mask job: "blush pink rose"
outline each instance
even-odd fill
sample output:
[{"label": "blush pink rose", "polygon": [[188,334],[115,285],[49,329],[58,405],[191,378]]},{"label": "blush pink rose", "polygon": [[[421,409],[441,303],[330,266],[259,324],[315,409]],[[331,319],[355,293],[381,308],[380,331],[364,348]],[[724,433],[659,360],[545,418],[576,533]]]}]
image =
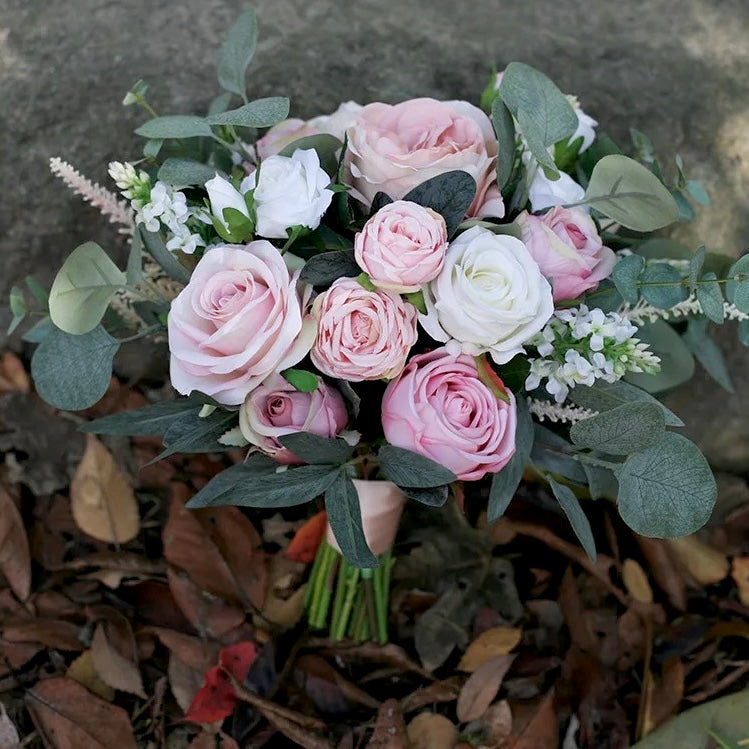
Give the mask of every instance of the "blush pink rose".
[{"label": "blush pink rose", "polygon": [[412,189],[426,180],[449,171],[462,170],[471,175],[477,184],[477,194],[467,214],[472,217],[481,216],[504,217],[504,205],[496,183],[496,165],[498,143],[489,118],[478,108],[464,101],[441,102],[430,98],[419,98],[396,104],[373,103],[363,107],[354,123],[348,130],[348,163],[354,196],[369,207],[377,191],[382,191],[395,200],[401,199]]},{"label": "blush pink rose", "polygon": [[421,454],[451,470],[460,480],[478,480],[488,473],[499,472],[515,454],[516,408],[513,393],[506,388],[509,403],[499,400],[479,378],[475,358],[463,354],[455,356],[441,348],[434,351],[413,357],[401,375],[387,386],[382,402],[382,420],[385,437],[390,444]]},{"label": "blush pink rose", "polygon": [[279,443],[278,437],[296,432],[308,432],[326,438],[335,437],[347,424],[348,416],[344,400],[339,392],[321,381],[314,392],[300,392],[278,373],[272,375],[261,385],[253,390],[247,397],[239,412],[240,430],[244,438],[280,463],[288,464],[303,463],[294,454]]},{"label": "blush pink rose", "polygon": [[596,288],[601,280],[609,276],[616,261],[615,253],[609,248],[604,246],[593,221],[587,213],[579,209],[556,206],[542,216],[536,216],[523,211],[515,221],[522,231],[522,239],[545,277],[552,281],[554,301],[574,299],[586,291]]},{"label": "blush pink rose", "polygon": [[370,291],[361,286],[357,280],[349,278],[338,278],[329,289],[315,299],[311,313],[317,322],[317,336],[310,355],[314,364],[324,374],[354,382],[395,377],[402,371],[411,348],[417,340],[417,309],[394,293],[384,290]]},{"label": "blush pink rose", "polygon": [[300,271],[290,274],[280,252],[269,241],[259,240],[245,246],[225,245],[209,249],[195,267],[189,283],[172,302],[168,318],[168,337],[170,352],[170,378],[175,389],[184,395],[198,389],[226,405],[241,405],[247,394],[274,372],[290,367],[306,356],[314,339],[314,322],[305,312],[312,288],[305,284],[297,284]]},{"label": "blush pink rose", "polygon": [[442,268],[447,248],[447,233],[444,219],[436,212],[412,202],[400,200],[383,207],[367,221],[362,230],[355,238],[355,257],[358,264],[368,275],[375,286],[400,293],[417,292],[422,285],[434,279]]}]

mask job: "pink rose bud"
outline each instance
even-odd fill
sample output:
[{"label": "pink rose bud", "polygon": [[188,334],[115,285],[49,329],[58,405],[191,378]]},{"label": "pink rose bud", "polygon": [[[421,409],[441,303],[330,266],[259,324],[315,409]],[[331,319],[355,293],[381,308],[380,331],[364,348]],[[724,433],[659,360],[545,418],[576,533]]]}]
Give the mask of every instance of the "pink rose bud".
[{"label": "pink rose bud", "polygon": [[395,377],[402,371],[411,348],[417,340],[417,309],[394,293],[384,290],[370,291],[361,286],[357,280],[349,278],[338,278],[328,290],[316,298],[311,312],[317,323],[317,336],[310,355],[314,364],[324,374],[354,382]]},{"label": "pink rose bud", "polygon": [[295,455],[279,443],[278,437],[296,432],[308,432],[326,438],[335,437],[347,424],[348,416],[344,400],[339,392],[322,381],[314,392],[300,392],[278,373],[272,375],[261,385],[253,390],[247,397],[239,412],[240,431],[246,440],[282,464],[303,463]]},{"label": "pink rose bud", "polygon": [[262,160],[279,153],[288,145],[301,138],[320,134],[320,130],[304,120],[294,118],[290,118],[275,125],[261,138],[256,143],[257,156]]},{"label": "pink rose bud", "polygon": [[304,313],[313,288],[297,282],[300,272],[290,273],[279,250],[268,241],[258,240],[244,246],[215,246],[203,256],[194,269],[189,283],[172,302],[168,318],[168,338],[170,353],[170,378],[175,390],[186,395],[196,389],[227,405],[240,405],[246,395],[273,373],[291,367],[305,357],[314,339],[314,321]]},{"label": "pink rose bud", "polygon": [[428,179],[453,170],[462,170],[471,175],[477,184],[477,194],[467,214],[472,217],[483,216],[504,217],[504,205],[496,183],[496,166],[498,143],[488,116],[472,104],[462,101],[441,102],[430,98],[419,98],[396,104],[373,103],[362,107],[355,122],[348,130],[348,164],[354,196],[368,207],[377,192],[382,191],[395,200],[401,199],[412,189]]},{"label": "pink rose bud", "polygon": [[385,206],[367,221],[362,230],[355,238],[355,255],[357,263],[368,275],[374,286],[400,293],[416,292],[424,284],[435,278],[442,268],[447,247],[447,233],[444,219],[436,212],[412,202],[400,200]]},{"label": "pink rose bud", "polygon": [[596,288],[601,280],[609,276],[616,261],[615,252],[604,246],[593,221],[587,213],[579,209],[556,206],[542,216],[536,216],[523,211],[515,221],[521,230],[523,240],[545,277],[552,281],[554,301],[575,299],[586,291]]},{"label": "pink rose bud", "polygon": [[462,354],[454,357],[441,347],[434,351],[413,357],[401,375],[389,384],[383,397],[382,420],[385,437],[390,444],[421,454],[452,470],[460,480],[479,480],[486,474],[500,471],[515,454],[516,408],[514,394],[505,388],[510,403],[499,400],[479,378],[474,357]]}]

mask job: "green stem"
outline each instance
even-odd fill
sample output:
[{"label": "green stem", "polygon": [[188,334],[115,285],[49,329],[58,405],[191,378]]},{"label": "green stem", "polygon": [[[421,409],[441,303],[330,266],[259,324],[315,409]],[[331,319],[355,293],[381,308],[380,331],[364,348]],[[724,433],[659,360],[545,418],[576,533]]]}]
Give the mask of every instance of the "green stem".
[{"label": "green stem", "polygon": [[384,588],[384,574],[387,563],[383,557],[383,563],[374,572],[374,583],[375,605],[377,617],[377,634],[379,643],[384,645],[387,641],[387,619],[388,615],[387,604],[387,592]]},{"label": "green stem", "polygon": [[316,554],[310,574],[304,598],[304,608],[310,612],[311,611],[314,598],[313,594],[324,554],[324,540],[320,545]]},{"label": "green stem", "polygon": [[377,612],[375,600],[373,580],[373,570],[365,568],[362,572],[362,577],[364,589],[367,618],[370,633],[373,637],[378,630],[378,625]]},{"label": "green stem", "polygon": [[315,590],[313,594],[313,601],[309,619],[311,626],[315,628],[324,628],[327,612],[327,606],[329,602],[329,590],[326,596],[327,585],[331,569],[335,562],[335,550],[324,542],[323,558],[315,585]]},{"label": "green stem", "polygon": [[345,638],[346,631],[356,596],[359,589],[358,584],[360,578],[361,570],[358,568],[348,566],[348,578],[346,582],[346,594],[342,606],[339,618],[335,623],[335,627],[330,631],[333,639],[339,641]]},{"label": "green stem", "polygon": [[338,570],[336,585],[336,590],[333,605],[330,627],[331,637],[338,629],[338,625],[341,615],[347,590],[347,582],[350,572],[350,567],[345,557],[342,557]]}]

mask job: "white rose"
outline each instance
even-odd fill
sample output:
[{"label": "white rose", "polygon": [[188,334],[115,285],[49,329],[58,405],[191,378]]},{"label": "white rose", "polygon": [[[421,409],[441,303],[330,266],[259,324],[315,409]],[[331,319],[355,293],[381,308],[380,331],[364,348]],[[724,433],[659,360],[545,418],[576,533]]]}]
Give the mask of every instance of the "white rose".
[{"label": "white rose", "polygon": [[567,98],[572,106],[578,121],[578,125],[576,130],[569,140],[569,142],[573,142],[581,136],[583,140],[578,152],[581,153],[590,147],[595,139],[595,127],[599,124],[596,120],[584,112],[576,96],[568,95]]},{"label": "white rose", "polygon": [[542,329],[554,311],[551,287],[523,242],[511,236],[499,235],[480,227],[473,227],[459,236],[448,248],[443,268],[439,276],[423,289],[428,314],[420,316],[420,323],[432,338],[446,344],[446,349],[453,355],[464,353],[475,356],[488,351],[496,363],[503,364],[519,353],[524,353],[523,344]]},{"label": "white rose", "polygon": [[555,206],[573,204],[581,202],[585,194],[585,190],[567,174],[560,171],[558,180],[551,180],[547,178],[543,170],[528,151],[523,156],[523,160],[529,173],[530,182],[529,195],[532,211],[537,212]]},{"label": "white rose", "polygon": [[204,186],[207,190],[212,214],[228,229],[228,225],[224,218],[223,214],[224,208],[233,208],[249,218],[249,213],[245,200],[244,195],[251,187],[248,177],[243,180],[238,190],[226,179],[217,174],[214,178],[206,182]]},{"label": "white rose", "polygon": [[307,122],[308,126],[313,128],[321,133],[326,133],[332,135],[342,141],[344,140],[347,129],[353,125],[362,106],[354,101],[348,101],[339,105],[338,109],[329,115],[323,115],[313,118]]},{"label": "white rose", "polygon": [[253,189],[257,221],[256,234],[266,238],[287,238],[289,228],[299,224],[313,230],[317,228],[323,215],[331,203],[333,191],[328,189],[331,179],[320,166],[319,157],[313,149],[299,149],[290,157],[275,155],[264,160],[259,169],[259,177],[256,185],[257,171],[253,172],[247,179],[249,189]]}]

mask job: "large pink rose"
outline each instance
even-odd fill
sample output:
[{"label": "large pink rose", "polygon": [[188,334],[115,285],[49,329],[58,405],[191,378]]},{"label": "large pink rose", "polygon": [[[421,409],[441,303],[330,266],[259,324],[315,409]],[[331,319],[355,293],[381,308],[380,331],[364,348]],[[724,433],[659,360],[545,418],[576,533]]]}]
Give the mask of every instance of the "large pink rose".
[{"label": "large pink rose", "polygon": [[383,207],[367,221],[362,230],[355,238],[355,255],[357,263],[368,275],[375,286],[400,293],[414,292],[438,275],[443,266],[447,247],[447,233],[444,219],[434,211],[412,202],[399,200]]},{"label": "large pink rose", "polygon": [[172,302],[168,320],[168,338],[171,355],[170,366],[171,383],[179,393],[186,394],[198,389],[226,405],[241,405],[247,394],[274,372],[287,368],[300,361],[308,352],[314,339],[314,321],[304,313],[312,288],[297,282],[300,271],[290,274],[279,251],[269,241],[259,240],[245,246],[225,245],[208,250],[195,267],[189,283]]},{"label": "large pink rose", "polygon": [[393,105],[373,103],[363,107],[354,123],[348,130],[348,161],[354,196],[369,207],[377,191],[383,191],[395,200],[401,199],[412,189],[428,179],[449,171],[462,170],[471,175],[477,183],[477,193],[467,215],[503,217],[504,213],[502,198],[496,185],[496,163],[498,143],[489,118],[478,108],[464,101],[441,102],[428,98],[419,98]]},{"label": "large pink rose", "polygon": [[247,397],[239,412],[240,431],[246,440],[281,463],[290,464],[303,462],[279,443],[277,437],[298,432],[309,432],[322,437],[335,437],[346,425],[348,418],[345,402],[339,392],[321,381],[314,392],[300,392],[279,374],[273,374],[261,385],[253,390]]},{"label": "large pink rose", "polygon": [[536,216],[523,211],[515,221],[522,231],[522,239],[546,278],[552,280],[554,301],[574,299],[584,292],[596,288],[599,282],[609,276],[616,261],[615,252],[604,246],[593,221],[587,213],[579,209],[556,206],[542,216]]},{"label": "large pink rose", "polygon": [[395,377],[402,371],[411,348],[417,340],[417,309],[394,293],[384,290],[368,291],[356,279],[340,278],[325,292],[316,298],[311,312],[317,323],[317,336],[310,355],[314,364],[324,374],[354,382]]},{"label": "large pink rose", "polygon": [[499,472],[515,454],[516,408],[513,392],[505,390],[510,402],[500,401],[479,378],[475,358],[462,354],[454,357],[441,347],[434,351],[413,357],[401,375],[387,386],[382,402],[382,420],[385,437],[390,444],[424,455],[451,470],[462,480],[478,480],[488,473]]}]

